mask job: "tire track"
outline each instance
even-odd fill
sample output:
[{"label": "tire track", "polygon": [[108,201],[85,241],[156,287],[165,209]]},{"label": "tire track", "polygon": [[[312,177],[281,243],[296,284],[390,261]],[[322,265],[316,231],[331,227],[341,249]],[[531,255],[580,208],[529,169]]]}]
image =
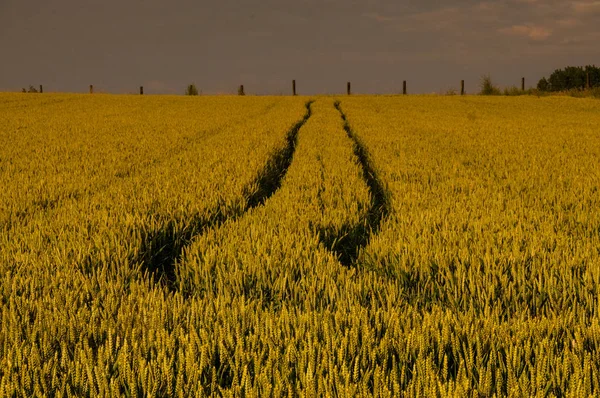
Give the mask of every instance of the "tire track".
[{"label": "tire track", "polygon": [[338,100],[333,105],[339,112],[344,123],[343,127],[346,133],[353,143],[354,153],[358,160],[363,172],[363,177],[371,195],[371,201],[370,206],[364,218],[357,225],[347,225],[337,231],[325,229],[319,231],[319,236],[323,244],[337,255],[340,262],[347,267],[355,266],[361,249],[365,247],[369,242],[371,235],[378,232],[382,221],[389,215],[391,208],[389,194],[375,171],[367,149],[350,126]]},{"label": "tire track", "polygon": [[202,234],[206,229],[213,228],[231,219],[235,219],[242,216],[248,211],[265,203],[280,187],[290,165],[297,145],[299,131],[311,116],[311,106],[314,101],[310,101],[305,104],[306,110],[304,117],[294,124],[286,135],[286,145],[281,149],[273,153],[263,169],[257,176],[243,191],[247,197],[245,206],[241,211],[225,213],[220,211],[208,216],[193,216],[187,220],[184,229],[177,228],[177,221],[171,221],[156,234],[144,236],[143,240],[142,255],[134,260],[142,263],[144,268],[151,273],[155,282],[163,284],[173,291],[177,290],[176,264],[185,248],[191,241],[195,237]]}]

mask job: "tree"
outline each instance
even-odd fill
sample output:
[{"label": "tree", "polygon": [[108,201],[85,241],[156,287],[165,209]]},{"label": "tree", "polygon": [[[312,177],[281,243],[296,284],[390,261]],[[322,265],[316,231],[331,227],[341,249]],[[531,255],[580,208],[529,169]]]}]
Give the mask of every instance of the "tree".
[{"label": "tree", "polygon": [[195,84],[189,84],[186,89],[185,94],[185,95],[196,96],[198,95],[198,90]]},{"label": "tree", "polygon": [[584,67],[577,67],[569,66],[562,69],[557,69],[550,75],[548,79],[544,77],[539,81],[537,86],[540,91],[549,91],[551,92],[564,91],[576,89],[585,89],[587,85],[587,78],[589,74],[590,88],[600,87],[600,68],[588,65]]},{"label": "tree", "polygon": [[540,91],[549,91],[550,85],[550,84],[546,78],[545,77],[541,79],[540,79],[537,85],[537,89]]}]

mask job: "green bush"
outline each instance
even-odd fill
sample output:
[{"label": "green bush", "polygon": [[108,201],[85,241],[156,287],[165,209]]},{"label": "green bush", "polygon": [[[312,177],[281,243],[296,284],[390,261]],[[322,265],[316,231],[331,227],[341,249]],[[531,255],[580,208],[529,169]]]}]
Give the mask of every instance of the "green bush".
[{"label": "green bush", "polygon": [[503,93],[506,96],[517,96],[522,95],[527,93],[527,92],[513,85],[513,86],[508,87],[504,88]]},{"label": "green bush", "polygon": [[480,95],[500,95],[501,93],[500,89],[495,85],[493,83],[491,79],[490,75],[484,75],[481,79],[480,85],[481,91],[480,90]]},{"label": "green bush", "polygon": [[34,86],[30,85],[28,90],[27,90],[24,88],[22,88],[22,92],[25,93],[38,93],[38,91]]},{"label": "green bush", "polygon": [[185,93],[185,95],[196,96],[198,95],[198,90],[195,84],[191,84],[187,86]]}]

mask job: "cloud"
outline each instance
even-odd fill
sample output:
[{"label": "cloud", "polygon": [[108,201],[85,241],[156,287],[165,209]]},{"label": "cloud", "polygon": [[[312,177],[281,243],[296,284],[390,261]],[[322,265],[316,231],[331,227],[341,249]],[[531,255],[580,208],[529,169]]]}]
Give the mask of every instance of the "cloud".
[{"label": "cloud", "polygon": [[[497,2],[489,1],[480,1],[474,8],[474,10],[484,12],[497,11],[502,5]],[[519,2],[526,1],[532,1],[530,0],[518,0]],[[537,0],[532,0],[535,1]]]},{"label": "cloud", "polygon": [[463,27],[469,23],[469,14],[459,7],[455,6],[443,7],[435,9],[419,11],[405,14],[402,18],[398,17],[386,17],[390,20],[401,22],[394,25],[396,31],[408,33],[411,32],[454,32],[461,31]]},{"label": "cloud", "polygon": [[454,6],[444,7],[428,11],[420,12],[413,15],[412,19],[418,22],[429,23],[433,23],[437,25],[442,25],[447,26],[459,20],[464,18],[464,13],[462,9],[458,7]]},{"label": "cloud", "polygon": [[552,30],[541,26],[531,25],[512,25],[514,26],[499,29],[499,32],[502,34],[514,36],[522,36],[527,37],[533,40],[540,41],[546,40],[548,38],[552,35]]},{"label": "cloud", "polygon": [[592,0],[594,1],[576,1],[572,2],[572,8],[575,12],[580,14],[587,13],[593,13],[600,12],[600,1],[596,0]]},{"label": "cloud", "polygon": [[582,25],[582,21],[580,19],[572,18],[566,18],[564,19],[560,19],[556,21],[557,25],[561,27],[567,28],[571,28],[575,27],[580,26]]},{"label": "cloud", "polygon": [[362,14],[362,16],[367,18],[372,19],[378,22],[390,22],[395,21],[398,19],[395,17],[382,15],[382,14],[375,12],[368,12],[370,13],[366,13]]},{"label": "cloud", "polygon": [[[425,0],[416,5],[398,4],[385,7],[376,0],[370,0],[370,5],[365,7],[360,17],[380,26],[393,38],[393,44],[387,45],[403,49],[404,53],[408,51],[422,59],[430,54],[440,57],[450,58],[458,65],[464,58],[466,64],[475,62],[479,59],[488,60],[498,54],[514,54],[516,58],[522,57],[526,58],[535,53],[544,56],[555,57],[561,54],[582,54],[594,48],[594,43],[589,38],[595,33],[600,33],[595,12],[596,8],[600,9],[600,0],[460,0],[440,5],[432,0]],[[419,45],[411,45],[411,38],[418,36]],[[385,50],[384,46],[379,46],[379,50]],[[384,57],[378,52],[378,59]]]}]

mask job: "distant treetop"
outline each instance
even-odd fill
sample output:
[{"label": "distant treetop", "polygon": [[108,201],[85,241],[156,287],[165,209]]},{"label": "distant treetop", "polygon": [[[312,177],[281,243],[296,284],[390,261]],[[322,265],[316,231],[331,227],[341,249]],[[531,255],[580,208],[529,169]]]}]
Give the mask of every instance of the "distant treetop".
[{"label": "distant treetop", "polygon": [[577,67],[569,66],[563,69],[558,69],[553,72],[548,79],[544,78],[540,79],[537,85],[538,90],[552,92],[565,91],[575,89],[583,89],[587,88],[587,83],[588,75],[589,73],[589,88],[600,87],[600,68],[588,65],[584,67]]}]

